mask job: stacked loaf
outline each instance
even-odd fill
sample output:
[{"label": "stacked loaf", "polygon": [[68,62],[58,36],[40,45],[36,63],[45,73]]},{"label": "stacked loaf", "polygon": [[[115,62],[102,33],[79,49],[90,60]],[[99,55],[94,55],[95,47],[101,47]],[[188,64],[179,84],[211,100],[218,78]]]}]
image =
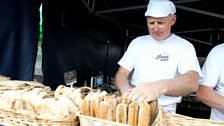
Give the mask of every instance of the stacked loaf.
[{"label": "stacked loaf", "polygon": [[127,97],[123,97],[119,95],[115,94],[108,94],[105,92],[93,92],[88,94],[82,102],[81,107],[81,114],[87,116],[91,116],[97,118],[108,120],[120,123],[136,126],[150,126],[153,122],[155,119],[157,111],[157,100],[152,102],[148,103],[144,101],[138,102],[129,100]]}]

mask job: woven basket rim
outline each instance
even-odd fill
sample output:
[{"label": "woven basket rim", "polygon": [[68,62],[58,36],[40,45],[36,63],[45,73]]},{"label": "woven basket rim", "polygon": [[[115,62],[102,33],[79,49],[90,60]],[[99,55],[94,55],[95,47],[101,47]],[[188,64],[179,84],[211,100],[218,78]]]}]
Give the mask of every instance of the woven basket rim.
[{"label": "woven basket rim", "polygon": [[121,123],[115,122],[108,120],[106,120],[102,119],[89,116],[82,115],[80,112],[77,112],[76,114],[79,118],[80,121],[82,118],[96,122],[106,123],[107,124],[119,126],[132,126],[130,125]]},{"label": "woven basket rim", "polygon": [[58,124],[67,125],[65,124],[71,125],[73,124],[74,126],[77,122],[78,124],[77,116],[75,114],[71,114],[66,116],[63,118],[57,118],[53,119],[45,118],[38,118],[38,116],[36,115],[25,113],[18,113],[11,111],[7,111],[0,109],[0,121],[16,125],[47,125]]},{"label": "woven basket rim", "polygon": [[207,126],[209,124],[217,124],[222,125],[224,126],[224,122],[219,121],[210,119],[199,118],[195,118],[179,114],[164,113],[163,117],[166,122],[170,122],[174,124],[180,124],[181,122],[182,126],[186,126],[184,124],[184,122],[192,125],[197,124],[197,126]]}]

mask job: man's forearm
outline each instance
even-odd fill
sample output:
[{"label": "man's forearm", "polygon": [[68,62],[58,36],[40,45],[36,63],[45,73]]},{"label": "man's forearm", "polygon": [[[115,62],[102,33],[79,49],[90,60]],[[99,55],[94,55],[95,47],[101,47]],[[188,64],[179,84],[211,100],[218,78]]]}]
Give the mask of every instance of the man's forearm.
[{"label": "man's forearm", "polygon": [[127,77],[123,74],[118,72],[115,77],[115,83],[118,89],[121,90],[129,87],[129,81]]},{"label": "man's forearm", "polygon": [[204,103],[209,106],[212,107],[220,109],[224,109],[224,97],[220,95],[211,87],[206,86],[202,85],[200,86],[199,87],[199,88],[197,92],[197,98]]},{"label": "man's forearm", "polygon": [[124,68],[122,67],[120,67],[117,72],[115,76],[115,84],[116,86],[121,92],[122,93],[126,92],[130,87],[129,84],[128,76],[130,72]]},{"label": "man's forearm", "polygon": [[190,93],[197,91],[198,86],[197,82],[199,77],[198,78],[198,73],[194,71],[190,71],[186,73],[173,79],[161,80],[157,82],[159,83],[163,86],[164,90],[164,95],[177,96],[181,96],[188,95]]}]

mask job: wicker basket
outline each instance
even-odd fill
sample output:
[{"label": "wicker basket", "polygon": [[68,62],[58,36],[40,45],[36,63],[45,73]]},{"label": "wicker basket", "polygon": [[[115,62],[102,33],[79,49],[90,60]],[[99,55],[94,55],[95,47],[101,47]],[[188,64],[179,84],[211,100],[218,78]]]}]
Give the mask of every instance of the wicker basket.
[{"label": "wicker basket", "polygon": [[[124,124],[120,123],[111,121],[98,118],[96,118],[89,116],[82,115],[79,113],[75,114],[78,116],[76,117],[79,117],[80,126],[130,126],[132,125]],[[157,124],[162,124],[161,116],[160,118],[159,115],[162,116],[162,114],[158,114],[163,112],[159,112],[163,109],[158,109],[156,114],[156,118],[155,119],[151,125],[152,126],[160,126]]]},{"label": "wicker basket", "polygon": [[[213,120],[196,118],[191,117],[178,114],[176,114],[164,113],[162,108],[160,105],[159,108],[157,112],[156,118],[151,126],[224,126],[224,122],[221,122]],[[81,126],[130,126],[126,124],[123,124],[106,120],[101,119],[88,116],[81,115],[80,113],[75,114],[79,117],[80,125]]]},{"label": "wicker basket", "polygon": [[0,109],[0,122],[8,126],[76,126],[78,125],[78,121],[76,116],[73,114],[67,116],[61,119],[43,119],[37,118],[34,114],[30,113],[16,113],[9,111],[5,111]]},{"label": "wicker basket", "polygon": [[157,120],[157,126],[224,126],[224,122],[221,122],[213,120],[207,119],[195,118],[187,116],[186,116],[179,114],[175,114],[165,113],[162,111],[162,107],[160,107],[160,110],[157,117],[158,117]]},{"label": "wicker basket", "polygon": [[96,118],[89,116],[82,115],[79,113],[77,113],[78,118],[79,116],[80,126],[129,126],[129,125],[116,122],[111,121],[98,118]]},{"label": "wicker basket", "polygon": [[165,122],[166,126],[224,126],[224,122],[219,122],[214,120],[206,119],[194,118],[178,114],[170,114],[166,113],[168,114],[164,114],[163,121]]}]

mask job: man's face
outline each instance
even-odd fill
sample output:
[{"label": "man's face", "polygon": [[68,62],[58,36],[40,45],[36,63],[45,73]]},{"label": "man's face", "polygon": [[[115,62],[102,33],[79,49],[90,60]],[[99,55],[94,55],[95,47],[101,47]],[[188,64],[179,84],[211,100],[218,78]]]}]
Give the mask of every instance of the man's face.
[{"label": "man's face", "polygon": [[151,17],[147,17],[147,24],[150,35],[156,40],[159,41],[167,39],[171,34],[171,30],[172,24],[173,26],[176,20],[176,16],[174,15],[170,15],[166,17],[157,18]]}]

